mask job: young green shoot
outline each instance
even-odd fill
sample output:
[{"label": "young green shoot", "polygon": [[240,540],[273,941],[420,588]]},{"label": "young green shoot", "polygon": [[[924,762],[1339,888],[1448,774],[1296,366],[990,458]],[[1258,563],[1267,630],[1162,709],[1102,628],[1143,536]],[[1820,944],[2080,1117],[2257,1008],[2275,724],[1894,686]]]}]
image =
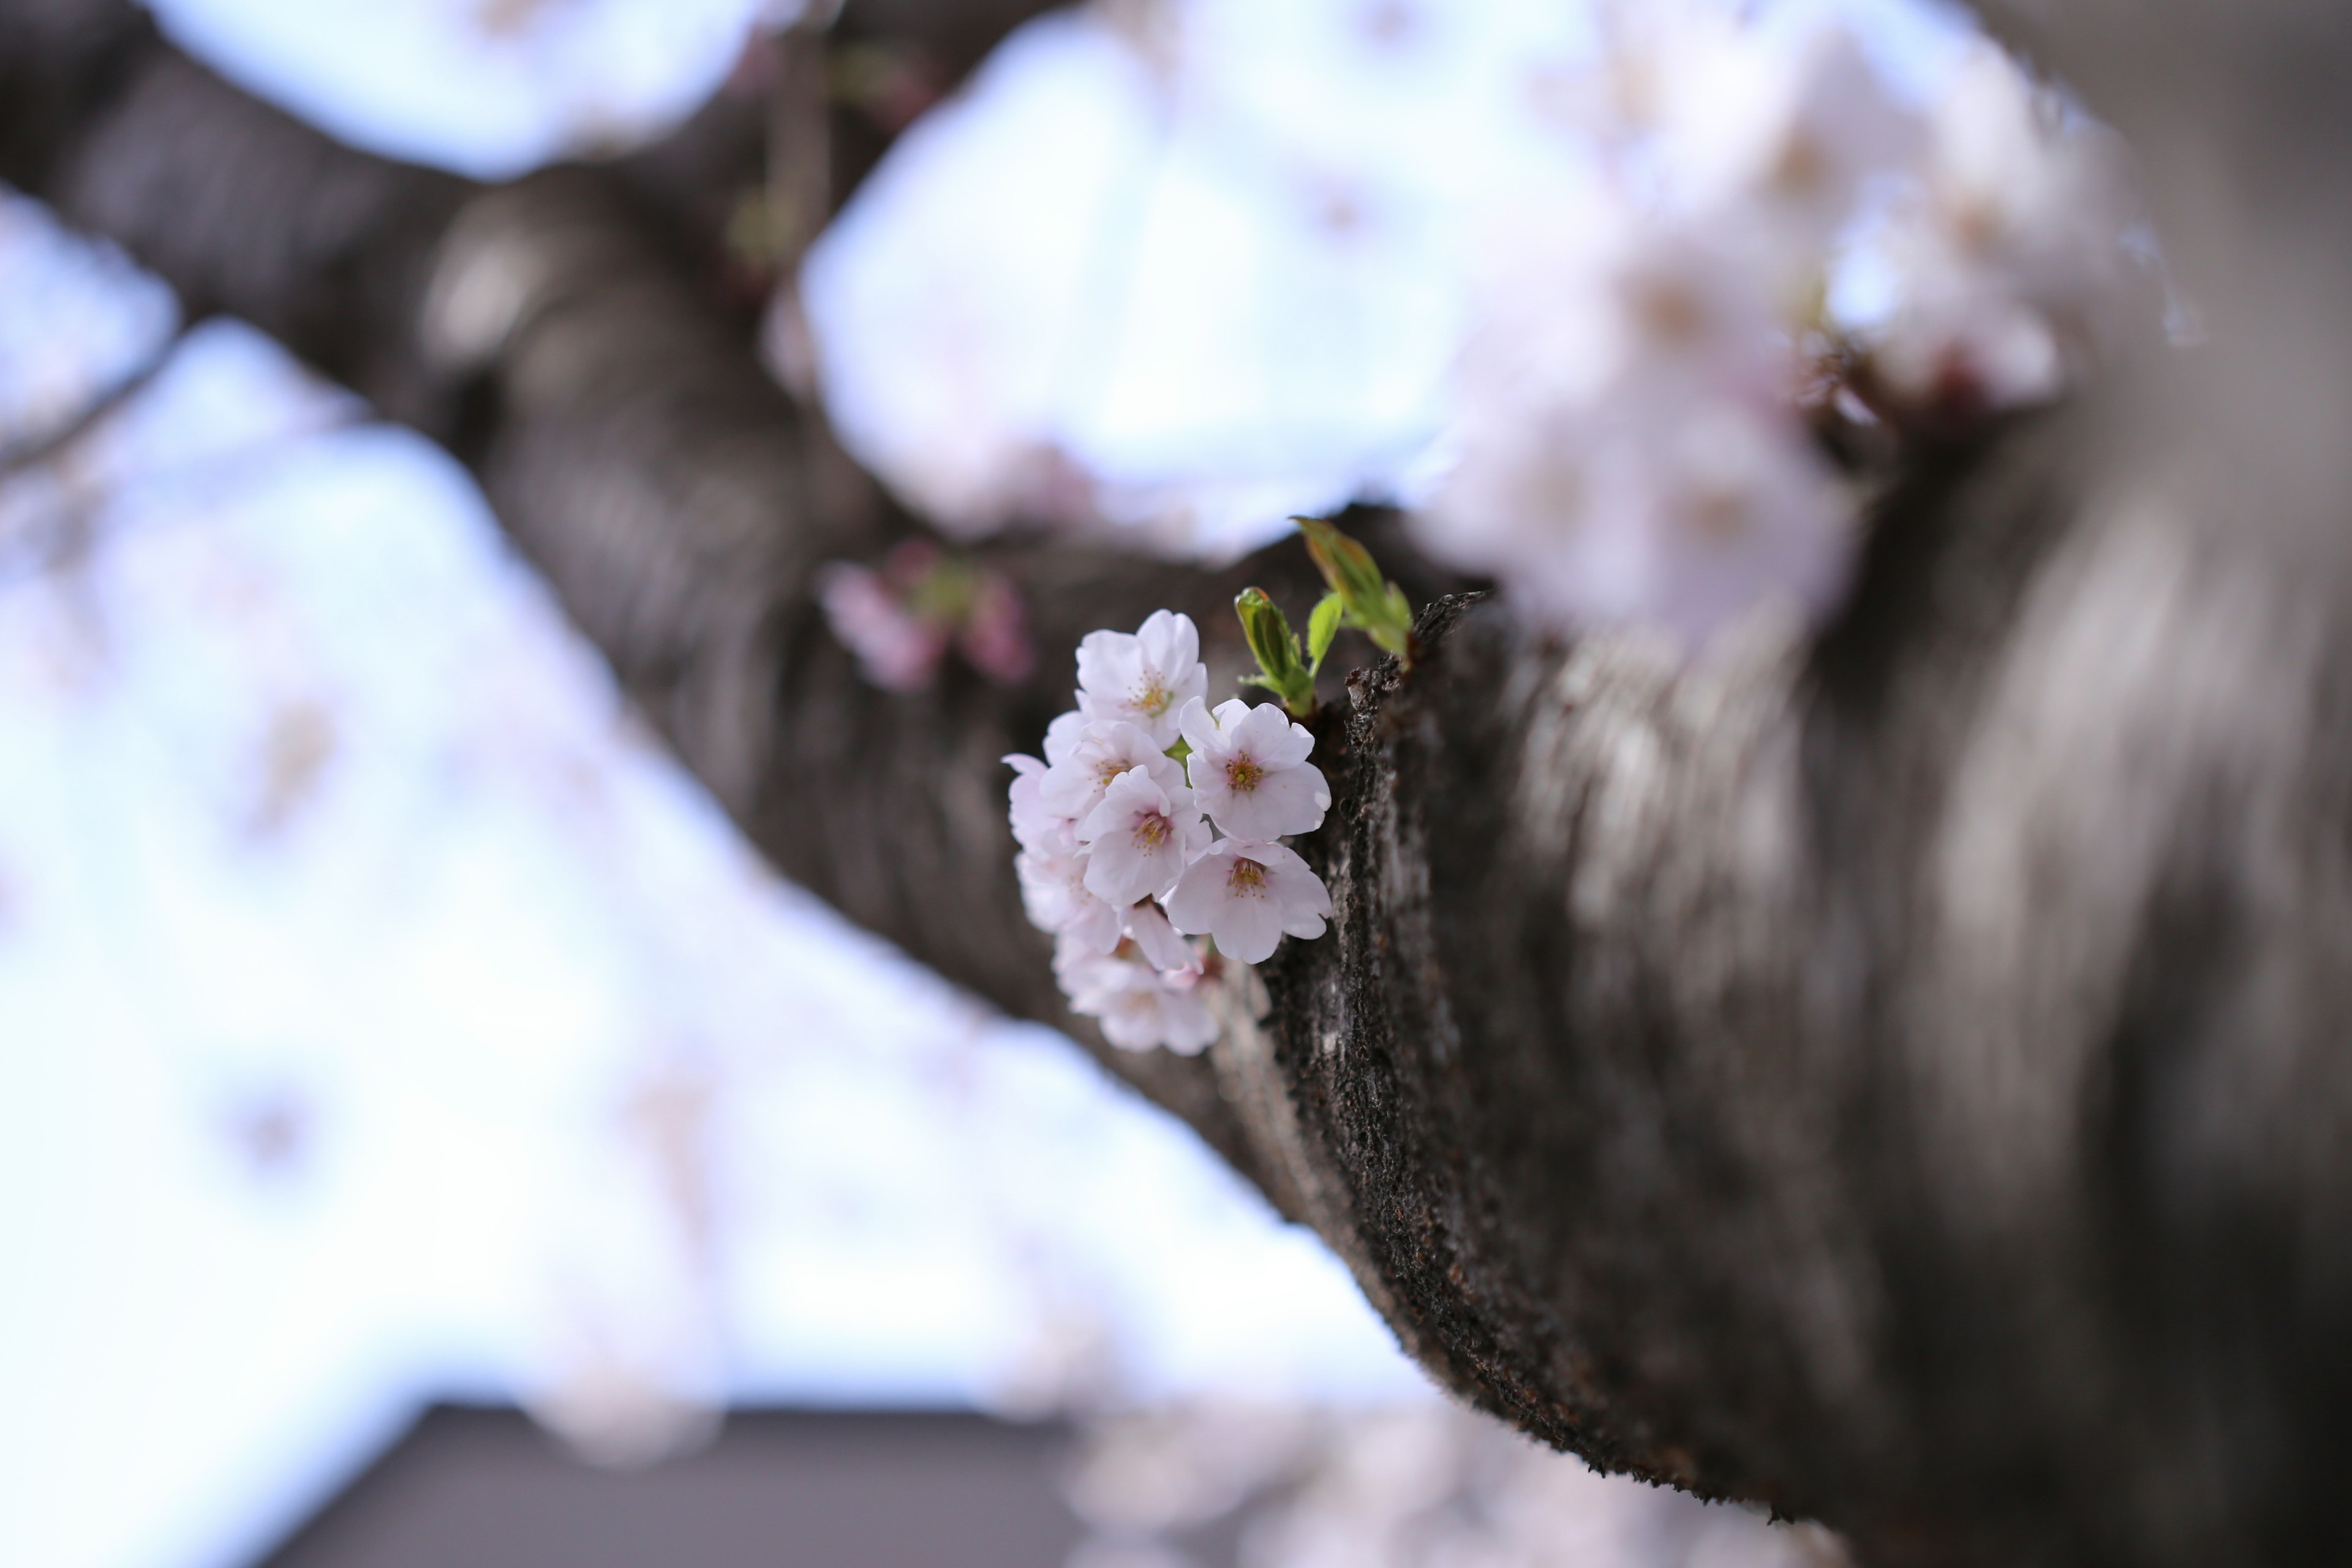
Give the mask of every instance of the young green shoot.
[{"label": "young green shoot", "polygon": [[1361,629],[1378,647],[1397,656],[1402,668],[1411,668],[1412,608],[1397,584],[1384,578],[1368,551],[1332,524],[1318,518],[1296,517],[1309,552],[1330,591],[1316,608],[1308,628],[1315,668],[1341,626]]}]

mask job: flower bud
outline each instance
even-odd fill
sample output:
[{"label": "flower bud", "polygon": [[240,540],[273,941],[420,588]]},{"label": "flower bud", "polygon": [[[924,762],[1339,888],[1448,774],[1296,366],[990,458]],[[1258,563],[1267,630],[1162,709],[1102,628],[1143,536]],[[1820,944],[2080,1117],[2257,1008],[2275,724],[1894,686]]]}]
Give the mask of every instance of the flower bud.
[{"label": "flower bud", "polygon": [[1262,591],[1253,586],[1244,590],[1234,603],[1247,641],[1259,664],[1260,674],[1243,678],[1245,684],[1258,684],[1275,692],[1292,714],[1302,717],[1311,713],[1315,706],[1312,674],[1302,660],[1298,642],[1282,612]]}]

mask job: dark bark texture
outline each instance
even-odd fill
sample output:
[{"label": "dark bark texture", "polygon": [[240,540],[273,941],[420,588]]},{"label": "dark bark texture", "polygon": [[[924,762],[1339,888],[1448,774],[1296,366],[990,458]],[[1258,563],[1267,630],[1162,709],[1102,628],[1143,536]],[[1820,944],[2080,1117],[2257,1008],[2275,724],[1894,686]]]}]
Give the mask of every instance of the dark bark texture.
[{"label": "dark bark texture", "polygon": [[[2320,1563],[2352,1554],[2333,1484],[2352,1453],[2352,332],[2346,22],[2288,0],[2016,7],[2000,17],[2133,136],[2208,341],[2118,372],[2077,402],[1931,454],[1879,508],[1851,607],[1818,637],[1758,623],[1686,668],[1632,639],[1542,640],[1475,595],[1433,602],[1413,671],[1381,663],[1333,688],[1320,733],[1337,805],[1307,848],[1332,885],[1335,926],[1221,993],[1226,1037],[1200,1062],[1113,1053],[1064,1012],[1012,883],[1000,753],[1032,745],[1065,697],[1077,636],[1172,605],[1202,622],[1221,686],[1241,658],[1224,603],[1244,580],[1304,603],[1297,551],[1211,574],[1038,537],[985,551],[1027,596],[1045,668],[1012,689],[954,672],[929,692],[894,697],[863,685],[809,599],[821,562],[871,559],[913,529],[758,366],[691,234],[710,122],[635,159],[485,189],[343,150],[184,60],[113,0],[0,0],[0,174],[162,272],[196,309],[236,312],[453,450],[677,752],[782,870],[980,994],[1075,1032],[1333,1244],[1417,1358],[1466,1398],[1603,1467],[1823,1519],[1883,1564]],[[1443,587],[1382,534],[1378,548],[1425,593]],[[919,34],[931,8],[908,2],[874,15]]]}]

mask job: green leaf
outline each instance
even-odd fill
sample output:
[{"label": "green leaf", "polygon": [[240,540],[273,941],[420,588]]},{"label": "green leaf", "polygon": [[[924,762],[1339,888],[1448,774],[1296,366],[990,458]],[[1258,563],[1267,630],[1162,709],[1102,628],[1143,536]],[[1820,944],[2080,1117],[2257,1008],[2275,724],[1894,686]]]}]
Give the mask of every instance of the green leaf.
[{"label": "green leaf", "polygon": [[1328,594],[1318,603],[1310,616],[1307,651],[1310,674],[1318,672],[1340,626],[1345,604],[1336,591]]},{"label": "green leaf", "polygon": [[1294,519],[1304,533],[1308,552],[1329,587],[1354,606],[1358,603],[1377,603],[1384,583],[1369,552],[1329,522],[1316,518],[1299,517]]},{"label": "green leaf", "polygon": [[1310,555],[1343,609],[1339,623],[1367,631],[1377,646],[1395,654],[1410,668],[1412,609],[1401,588],[1382,577],[1368,550],[1326,521],[1299,516],[1293,519],[1302,531]]}]

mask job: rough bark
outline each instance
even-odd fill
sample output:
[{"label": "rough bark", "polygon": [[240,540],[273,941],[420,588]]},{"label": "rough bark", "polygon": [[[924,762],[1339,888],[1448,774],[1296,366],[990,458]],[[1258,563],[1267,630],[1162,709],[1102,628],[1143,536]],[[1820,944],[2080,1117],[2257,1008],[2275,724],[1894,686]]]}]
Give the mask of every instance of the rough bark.
[{"label": "rough bark", "polygon": [[[1819,637],[1759,623],[1695,668],[1624,639],[1545,642],[1486,602],[1433,605],[1418,668],[1361,672],[1323,722],[1338,805],[1309,848],[1333,885],[1334,931],[1279,952],[1206,1064],[1114,1058],[1332,1241],[1415,1355],[1465,1395],[1598,1464],[1826,1519],[1883,1563],[2215,1563],[2335,1560],[2347,1534],[2328,1484],[2352,1456],[2352,574],[2341,516],[2352,368],[2338,138],[2295,149],[2249,82],[2286,58],[2287,104],[2328,104],[2345,27],[2278,0],[2161,9],[2103,0],[2025,28],[2138,136],[2214,342],[1931,458],[1880,509],[1851,609]],[[1059,659],[1018,690],[961,677],[904,698],[862,686],[807,600],[818,562],[870,558],[908,527],[753,365],[739,325],[699,293],[656,211],[616,172],[570,168],[487,191],[350,153],[225,87],[100,0],[0,4],[0,173],[156,267],[199,306],[239,312],[467,458],[507,525],[682,755],[785,872],[1008,1009],[1069,1026],[1012,891],[997,754],[1034,740],[1066,689]],[[988,552],[1028,595],[1046,651],[1168,603],[1220,629],[1238,580],[1040,539]]]}]

